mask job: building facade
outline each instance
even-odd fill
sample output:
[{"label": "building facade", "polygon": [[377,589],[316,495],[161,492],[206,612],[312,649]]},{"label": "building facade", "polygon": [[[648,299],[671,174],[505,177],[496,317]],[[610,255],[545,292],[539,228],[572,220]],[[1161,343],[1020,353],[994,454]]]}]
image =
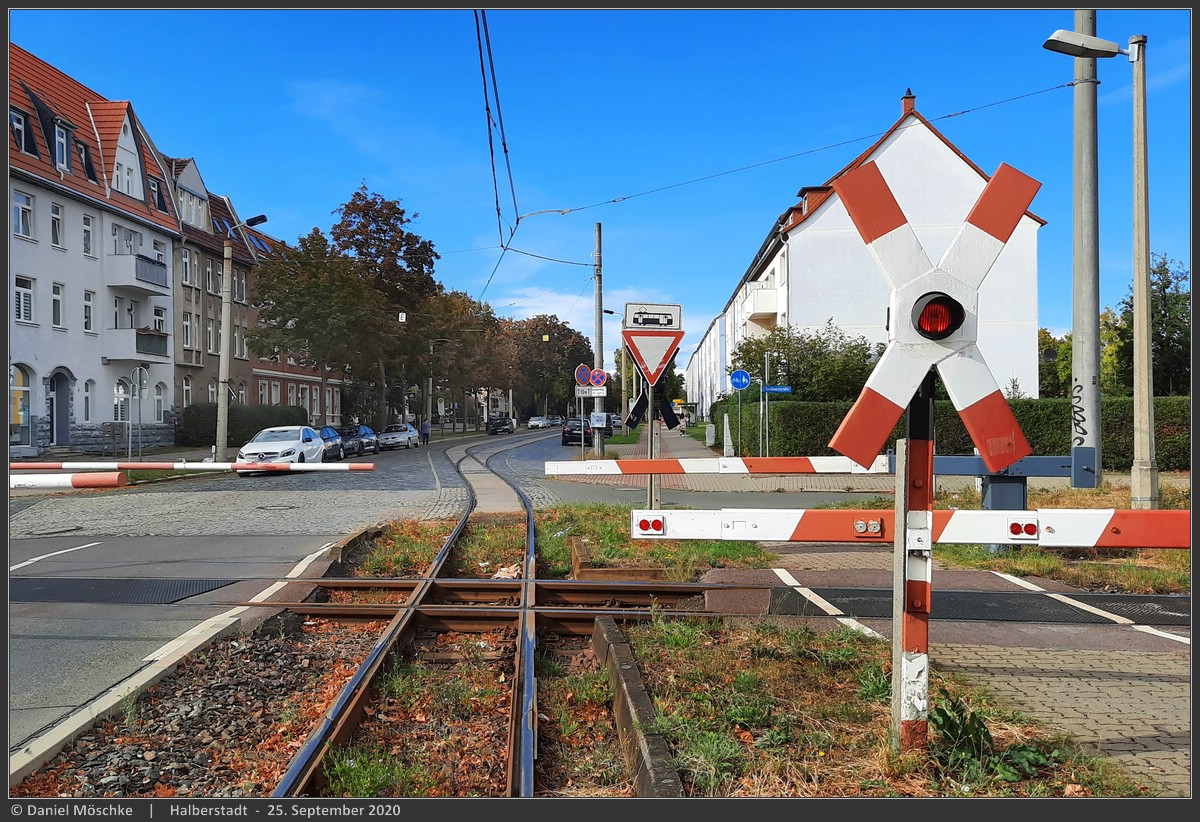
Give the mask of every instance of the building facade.
[{"label": "building facade", "polygon": [[[937,262],[956,235],[990,177],[915,110],[915,97],[909,92],[902,97],[902,115],[876,143],[823,184],[800,189],[798,202],[785,211],[771,228],[721,315],[714,320],[684,369],[689,398],[704,415],[713,401],[731,394],[728,377],[734,352],[742,341],[765,335],[775,328],[790,326],[796,333],[817,333],[830,321],[851,337],[863,337],[872,342],[886,342],[890,288],[831,185],[838,177],[869,162],[875,162],[931,261]],[[1037,330],[1037,231],[1045,221],[1026,211],[979,290],[979,349],[1003,391],[1038,397]]]},{"label": "building facade", "polygon": [[230,403],[304,405],[313,423],[339,424],[342,374],[316,368],[293,354],[260,356],[249,348],[246,333],[258,320],[251,304],[254,266],[280,242],[243,224],[229,199],[209,192],[195,159],[177,159],[160,153],[129,102],[112,102],[10,42],[10,193],[12,217],[9,263],[10,457],[30,457],[53,451],[126,455],[147,447],[174,445],[181,410],[195,403],[215,403],[218,398],[226,240],[229,244],[231,311]]}]

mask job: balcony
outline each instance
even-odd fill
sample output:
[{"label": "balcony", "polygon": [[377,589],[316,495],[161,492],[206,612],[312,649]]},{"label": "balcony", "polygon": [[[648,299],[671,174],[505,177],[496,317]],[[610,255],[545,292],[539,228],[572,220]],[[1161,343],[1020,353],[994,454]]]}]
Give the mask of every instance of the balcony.
[{"label": "balcony", "polygon": [[760,322],[765,319],[775,317],[778,312],[778,288],[757,287],[748,289],[742,305],[742,317]]},{"label": "balcony", "polygon": [[163,332],[146,329],[118,328],[105,330],[101,344],[103,358],[111,362],[122,361],[131,361],[161,363],[170,363],[169,336]]},{"label": "balcony", "polygon": [[110,254],[105,256],[105,278],[107,286],[150,295],[164,295],[170,292],[169,271],[166,264],[139,254]]}]

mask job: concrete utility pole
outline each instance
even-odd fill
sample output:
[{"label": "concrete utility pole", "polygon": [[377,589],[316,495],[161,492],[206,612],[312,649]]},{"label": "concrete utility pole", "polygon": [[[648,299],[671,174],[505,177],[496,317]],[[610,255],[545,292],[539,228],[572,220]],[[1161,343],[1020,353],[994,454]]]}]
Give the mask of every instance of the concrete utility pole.
[{"label": "concrete utility pole", "polygon": [[[1100,396],[1099,374],[1100,370],[1098,228],[1098,197],[1097,74],[1095,57],[1075,57],[1074,97],[1074,194],[1073,270],[1072,403],[1072,447],[1082,446],[1094,449],[1095,487],[1099,487],[1102,473]],[[1096,11],[1083,9],[1075,11],[1075,32],[1095,37]]]},{"label": "concrete utility pole", "polygon": [[[603,347],[603,313],[602,280],[601,233],[601,223],[597,222],[595,226],[595,250],[594,254],[595,262],[595,286],[595,333],[594,368],[604,370],[605,358]],[[601,457],[604,453],[604,438],[602,432],[594,431],[593,446],[594,454]],[[594,412],[599,413],[605,410],[604,398],[597,396],[594,400]]]},{"label": "concrete utility pole", "polygon": [[1151,311],[1147,152],[1146,139],[1146,35],[1135,35],[1129,38],[1129,57],[1133,63],[1134,121],[1133,125],[1134,235],[1133,305],[1134,311],[1134,456],[1131,474],[1131,507],[1135,509],[1157,509],[1160,501],[1159,478],[1155,455],[1153,392],[1153,371],[1151,337]]}]

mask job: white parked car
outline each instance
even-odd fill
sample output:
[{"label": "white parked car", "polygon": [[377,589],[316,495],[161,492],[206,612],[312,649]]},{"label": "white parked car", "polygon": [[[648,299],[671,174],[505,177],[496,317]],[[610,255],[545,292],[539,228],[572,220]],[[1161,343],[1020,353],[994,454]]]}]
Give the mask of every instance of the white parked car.
[{"label": "white parked car", "polygon": [[[277,426],[261,430],[245,445],[238,451],[237,462],[281,463],[319,463],[324,462],[325,442],[315,429],[309,426]],[[238,470],[237,474],[241,476],[257,472],[246,470]]]},{"label": "white parked car", "polygon": [[378,436],[379,449],[388,450],[402,447],[407,448],[420,446],[420,434],[413,425],[406,423],[394,423],[388,425]]},{"label": "white parked car", "polygon": [[538,429],[551,427],[550,423],[547,417],[543,416],[531,416],[527,422],[527,427],[530,429]]}]

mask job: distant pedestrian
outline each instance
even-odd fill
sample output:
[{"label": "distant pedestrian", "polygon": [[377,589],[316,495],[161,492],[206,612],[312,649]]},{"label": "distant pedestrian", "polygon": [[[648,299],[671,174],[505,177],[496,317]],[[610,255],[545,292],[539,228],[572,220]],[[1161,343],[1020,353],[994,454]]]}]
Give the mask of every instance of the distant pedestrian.
[{"label": "distant pedestrian", "polygon": [[428,419],[424,419],[421,424],[421,430],[420,428],[422,444],[427,446],[430,440],[431,426]]}]

